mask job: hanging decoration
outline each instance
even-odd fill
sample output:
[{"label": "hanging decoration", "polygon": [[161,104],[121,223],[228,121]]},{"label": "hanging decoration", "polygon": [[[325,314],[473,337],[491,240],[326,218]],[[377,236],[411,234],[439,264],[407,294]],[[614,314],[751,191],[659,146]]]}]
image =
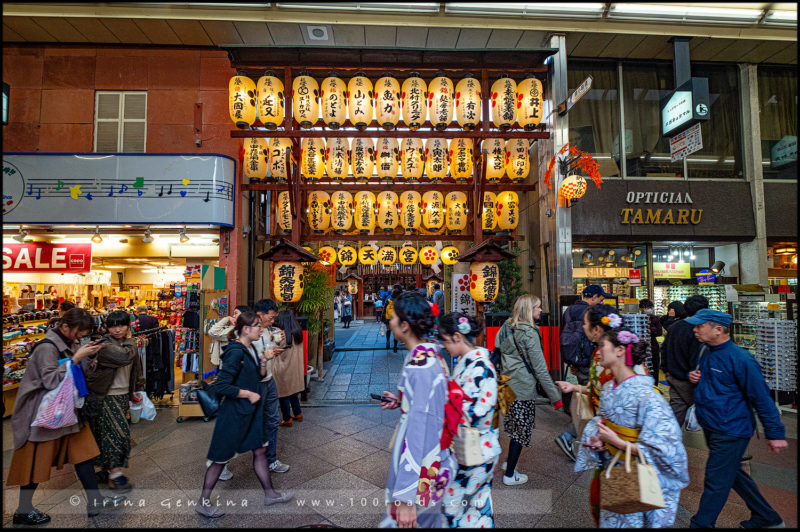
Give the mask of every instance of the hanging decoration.
[{"label": "hanging decoration", "polygon": [[495,214],[496,200],[496,195],[493,193],[488,191],[484,191],[483,206],[481,214],[483,233],[492,233],[497,226],[497,218]]},{"label": "hanging decoration", "polygon": [[466,194],[462,192],[452,192],[447,194],[445,203],[446,219],[446,225],[448,230],[456,234],[461,233],[465,228],[467,224],[467,206],[466,208],[467,199]]},{"label": "hanging decoration", "polygon": [[269,130],[274,130],[283,125],[284,117],[284,85],[272,72],[268,72],[258,80],[257,86],[258,106],[258,117],[262,124]]},{"label": "hanging decoration", "polygon": [[532,75],[521,82],[517,88],[517,97],[518,119],[519,125],[527,131],[530,131],[540,124],[543,114],[543,87],[541,82]]},{"label": "hanging decoration", "polygon": [[390,130],[395,127],[400,118],[401,99],[399,82],[394,78],[386,75],[375,82],[375,102],[376,118],[379,125],[386,130]]},{"label": "hanging decoration", "polygon": [[404,138],[401,143],[401,171],[404,178],[409,181],[417,181],[422,177],[424,168],[424,148],[422,140],[418,138]]},{"label": "hanging decoration", "polygon": [[428,296],[432,298],[435,292],[435,285],[440,282],[439,281],[434,279],[431,279],[427,281],[427,285],[426,285]]},{"label": "hanging decoration", "polygon": [[436,182],[443,180],[447,176],[448,170],[448,162],[449,156],[447,140],[442,138],[429,138],[425,144],[424,158],[425,164],[425,173],[431,181]]},{"label": "hanging decoration", "polygon": [[267,140],[263,138],[247,138],[242,141],[245,146],[244,167],[244,175],[252,182],[257,182],[266,180],[269,163],[269,149]]},{"label": "hanging decoration", "polygon": [[325,148],[324,141],[320,138],[311,137],[302,139],[301,144],[300,156],[301,162],[301,171],[303,175],[307,180],[312,181],[319,180],[323,177],[325,168],[324,159]]},{"label": "hanging decoration", "polygon": [[469,276],[470,286],[470,293],[474,300],[478,302],[485,303],[493,301],[497,296],[499,292],[499,269],[497,263],[493,262],[472,262],[470,265],[470,272]]},{"label": "hanging decoration", "polygon": [[458,249],[454,246],[447,246],[442,249],[441,254],[441,259],[444,265],[455,265],[458,261],[460,253]]},{"label": "hanging decoration", "polygon": [[422,216],[421,213],[422,206],[421,195],[415,191],[406,191],[401,193],[399,202],[400,212],[400,222],[407,234],[420,228]]},{"label": "hanging decoration", "polygon": [[449,157],[450,169],[451,175],[457,182],[461,181],[465,181],[472,175],[473,165],[473,144],[472,139],[460,137],[452,140],[450,144]]},{"label": "hanging decoration", "polygon": [[384,232],[391,233],[396,228],[399,222],[397,210],[397,205],[399,201],[396,193],[389,191],[385,191],[378,194],[377,199],[378,206],[377,217],[377,224]]},{"label": "hanging decoration", "polygon": [[408,128],[412,131],[418,130],[423,123],[427,120],[427,85],[417,72],[410,72],[411,77],[407,78],[404,82],[401,89],[402,107],[402,113],[403,121]]},{"label": "hanging decoration", "polygon": [[423,223],[425,228],[430,231],[439,231],[442,227],[444,223],[444,218],[443,214],[444,206],[444,198],[442,193],[438,191],[427,191],[422,197],[422,207]]},{"label": "hanging decoration", "polygon": [[358,281],[353,279],[350,279],[347,281],[348,293],[352,295],[356,295],[358,292]]},{"label": "hanging decoration", "polygon": [[397,259],[397,250],[390,246],[385,246],[378,250],[378,258],[380,263],[385,266],[389,266],[394,265]]},{"label": "hanging decoration", "polygon": [[330,204],[330,196],[326,192],[318,191],[311,191],[308,197],[308,205],[307,212],[309,225],[314,233],[323,233],[329,228],[331,215]]},{"label": "hanging decoration", "polygon": [[368,245],[360,249],[358,253],[360,263],[367,266],[375,264],[377,262],[378,254],[376,246]]},{"label": "hanging decoration", "polygon": [[374,166],[375,156],[375,152],[372,139],[359,137],[354,139],[352,145],[351,154],[352,160],[351,165],[354,178],[358,181],[367,181],[372,177]]},{"label": "hanging decoration", "polygon": [[353,221],[353,197],[349,192],[343,191],[338,191],[333,193],[331,197],[332,207],[332,215],[331,226],[339,234],[349,231]]},{"label": "hanging decoration", "polygon": [[525,179],[528,175],[530,171],[530,166],[528,146],[528,140],[522,138],[518,139],[509,139],[506,144],[506,173],[512,181],[518,183]]},{"label": "hanging decoration", "polygon": [[344,180],[348,175],[350,166],[349,162],[350,156],[349,144],[348,139],[341,137],[334,137],[327,140],[325,159],[325,165],[328,177],[336,181]]},{"label": "hanging decoration", "polygon": [[309,75],[304,74],[294,78],[292,89],[292,98],[294,118],[303,129],[309,129],[313,127],[319,118],[319,87],[317,81]]},{"label": "hanging decoration", "polygon": [[492,103],[491,112],[493,124],[503,132],[511,128],[517,118],[516,101],[516,95],[517,89],[515,81],[508,77],[501,77],[492,85],[491,92],[491,97]]},{"label": "hanging decoration", "polygon": [[322,111],[322,117],[325,124],[333,130],[339,129],[344,123],[347,118],[346,99],[347,90],[344,81],[334,75],[323,80],[320,90],[320,96]]},{"label": "hanging decoration", "polygon": [[325,266],[329,266],[335,263],[337,259],[337,252],[333,247],[329,246],[324,246],[319,249],[317,254],[320,258],[320,262]]},{"label": "hanging decoration", "polygon": [[575,174],[567,176],[559,187],[559,196],[564,200],[568,200],[573,201],[583,197],[588,188],[586,180],[582,176]]},{"label": "hanging decoration", "polygon": [[358,256],[356,249],[351,246],[345,246],[340,248],[338,254],[338,262],[344,266],[351,266],[356,264]]},{"label": "hanging decoration", "polygon": [[277,211],[277,219],[279,227],[284,231],[290,233],[292,229],[292,223],[291,208],[290,195],[288,191],[283,191],[278,194]]},{"label": "hanging decoration", "polygon": [[374,193],[367,191],[361,191],[356,194],[354,202],[354,208],[355,212],[354,216],[356,229],[363,234],[367,234],[375,228],[376,220],[375,207],[376,199]]},{"label": "hanging decoration", "polygon": [[399,251],[398,255],[399,257],[399,262],[404,265],[412,265],[416,262],[418,254],[416,249],[411,246],[403,246]]},{"label": "hanging decoration", "polygon": [[439,257],[438,252],[436,248],[432,246],[425,246],[420,249],[419,254],[419,262],[424,265],[432,265],[437,262]]},{"label": "hanging decoration", "polygon": [[[576,194],[580,185],[576,181],[579,176],[584,172],[590,178],[599,189],[603,181],[597,164],[590,154],[571,146],[567,143],[552,157],[548,164],[543,180],[543,184],[549,188],[552,188],[551,178],[556,162],[559,164],[558,171],[560,175],[565,176],[564,180],[567,184],[564,189],[566,196],[559,195],[560,199],[569,200],[566,206],[569,206],[569,202],[585,194],[585,190],[581,192],[581,195],[571,199],[567,196]],[[575,180],[568,181],[569,177],[575,177]],[[574,191],[571,184],[574,183]],[[559,193],[561,189],[559,185]]]},{"label": "hanging decoration", "polygon": [[269,140],[269,148],[270,152],[269,159],[270,174],[273,180],[280,182],[284,182],[288,179],[288,175],[286,165],[287,160],[286,151],[288,149],[290,153],[290,157],[292,168],[294,168],[294,162],[291,157],[292,143],[290,139],[286,138],[274,138]]},{"label": "hanging decoration", "polygon": [[229,114],[236,127],[240,129],[249,129],[255,121],[256,117],[256,87],[252,79],[242,74],[237,74],[230,79],[229,84]]},{"label": "hanging decoration", "polygon": [[455,88],[455,95],[456,117],[458,124],[466,131],[474,130],[476,126],[481,120],[481,91],[480,82],[474,78],[472,74],[467,74],[463,79],[459,81]]},{"label": "hanging decoration", "polygon": [[361,72],[357,72],[355,76],[349,82],[347,87],[348,107],[349,119],[352,125],[360,131],[365,130],[373,120],[373,86],[371,81]]},{"label": "hanging decoration", "polygon": [[393,181],[397,176],[399,163],[400,159],[398,142],[396,138],[385,137],[377,138],[377,145],[376,149],[377,157],[377,172],[380,179],[384,181]]},{"label": "hanging decoration", "polygon": [[499,194],[496,199],[497,213],[497,224],[500,230],[505,231],[510,231],[516,229],[519,221],[519,201],[517,193],[511,191],[507,191]]},{"label": "hanging decoration", "polygon": [[291,261],[276,262],[273,267],[273,297],[277,300],[284,303],[293,303],[299,301],[302,296],[304,285],[303,281],[304,273],[304,268],[301,262]]},{"label": "hanging decoration", "polygon": [[484,141],[482,150],[487,152],[486,173],[486,181],[493,182],[499,181],[505,174],[506,170],[505,159],[506,161],[505,150],[505,144],[503,139],[499,138],[489,138]]},{"label": "hanging decoration", "polygon": [[437,130],[442,131],[446,129],[452,121],[453,117],[453,99],[454,89],[452,81],[440,72],[431,82],[428,88],[429,94],[429,112],[430,120]]}]

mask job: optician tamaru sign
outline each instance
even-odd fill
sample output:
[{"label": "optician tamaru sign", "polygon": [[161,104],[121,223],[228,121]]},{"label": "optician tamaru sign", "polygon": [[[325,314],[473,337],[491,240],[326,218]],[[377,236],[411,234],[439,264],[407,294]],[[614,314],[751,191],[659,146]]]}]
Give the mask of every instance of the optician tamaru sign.
[{"label": "optician tamaru sign", "polygon": [[693,204],[692,198],[688,192],[669,192],[659,191],[645,192],[641,191],[637,192],[629,191],[626,196],[626,202],[635,206],[641,204],[669,205],[669,207],[632,207],[620,209],[621,224],[673,224],[684,225],[689,224],[696,225],[701,222],[703,209],[677,207],[672,209],[672,205],[689,205]]}]

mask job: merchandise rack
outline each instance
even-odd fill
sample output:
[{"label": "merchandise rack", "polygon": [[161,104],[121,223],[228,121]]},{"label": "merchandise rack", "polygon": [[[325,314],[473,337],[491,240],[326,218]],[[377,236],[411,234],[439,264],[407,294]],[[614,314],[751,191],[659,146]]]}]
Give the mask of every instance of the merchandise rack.
[{"label": "merchandise rack", "polygon": [[756,358],[761,366],[766,382],[775,395],[776,405],[780,410],[797,412],[796,410],[786,407],[781,407],[778,403],[778,392],[796,392],[797,386],[797,320],[765,319],[757,319]]}]

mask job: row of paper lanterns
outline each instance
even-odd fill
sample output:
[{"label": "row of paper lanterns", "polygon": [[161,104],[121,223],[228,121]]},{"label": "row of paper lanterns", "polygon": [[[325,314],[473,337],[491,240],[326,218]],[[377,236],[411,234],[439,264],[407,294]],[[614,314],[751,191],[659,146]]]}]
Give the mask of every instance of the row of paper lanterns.
[{"label": "row of paper lanterns", "polygon": [[[466,181],[473,173],[473,140],[466,138],[455,138],[449,144],[444,138],[429,138],[423,145],[423,140],[418,138],[404,138],[399,143],[397,138],[379,137],[376,144],[369,138],[355,138],[351,143],[347,138],[335,137],[325,141],[320,138],[304,138],[301,142],[300,156],[301,174],[309,181],[320,180],[326,174],[331,180],[345,180],[351,173],[356,180],[365,181],[371,179],[375,170],[381,180],[394,181],[399,171],[407,181],[417,181],[425,174],[432,182],[440,181],[448,176],[448,167],[451,175],[456,181]],[[481,149],[487,152],[486,177],[489,182],[498,181],[506,175],[514,182],[522,181],[529,175],[530,165],[527,139],[513,139],[489,138],[484,141]],[[291,140],[283,138],[251,138],[244,141],[244,172],[246,177],[255,181],[267,179],[268,171],[273,179],[280,181],[287,179],[286,164],[286,148],[291,149]]]},{"label": "row of paper lanterns", "polygon": [[[320,116],[328,128],[335,129],[342,127],[347,119],[359,130],[365,130],[374,119],[385,129],[392,129],[401,121],[412,130],[416,130],[429,119],[438,130],[443,130],[450,126],[455,112],[456,122],[465,130],[473,130],[482,121],[482,102],[480,81],[468,74],[455,85],[448,77],[438,76],[428,84],[420,77],[413,75],[402,83],[390,76],[381,77],[374,84],[364,75],[357,74],[346,84],[340,77],[332,76],[323,79],[321,86],[312,76],[302,75],[295,77],[292,83],[292,98],[293,116],[303,129],[313,128]],[[256,82],[244,75],[234,75],[229,81],[229,109],[231,118],[237,127],[244,129],[251,127],[257,118],[269,129],[275,129],[284,123],[284,86],[281,80],[273,75],[266,74]],[[492,121],[495,127],[505,131],[516,122],[527,131],[535,128],[542,121],[543,105],[543,84],[532,75],[518,84],[509,77],[503,77],[492,83],[490,96]]]},{"label": "row of paper lanterns", "polygon": [[331,246],[320,247],[317,253],[323,265],[327,266],[337,263],[343,266],[353,266],[357,263],[368,266],[378,263],[384,266],[391,266],[397,263],[404,265],[412,265],[418,262],[423,265],[430,266],[436,264],[440,259],[444,265],[453,265],[458,262],[459,254],[458,249],[453,246],[444,247],[440,252],[434,246],[424,246],[418,249],[408,245],[397,248],[390,246],[367,245],[358,249],[352,246],[343,246],[337,250]]}]

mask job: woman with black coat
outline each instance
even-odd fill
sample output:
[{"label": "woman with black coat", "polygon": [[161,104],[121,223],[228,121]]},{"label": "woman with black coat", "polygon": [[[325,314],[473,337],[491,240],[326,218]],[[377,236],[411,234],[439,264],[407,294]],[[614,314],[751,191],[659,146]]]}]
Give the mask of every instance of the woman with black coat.
[{"label": "woman with black coat", "polygon": [[683,302],[679,301],[674,301],[668,304],[668,313],[660,318],[660,321],[664,329],[667,330],[674,323],[687,317],[687,313],[684,306]]}]

